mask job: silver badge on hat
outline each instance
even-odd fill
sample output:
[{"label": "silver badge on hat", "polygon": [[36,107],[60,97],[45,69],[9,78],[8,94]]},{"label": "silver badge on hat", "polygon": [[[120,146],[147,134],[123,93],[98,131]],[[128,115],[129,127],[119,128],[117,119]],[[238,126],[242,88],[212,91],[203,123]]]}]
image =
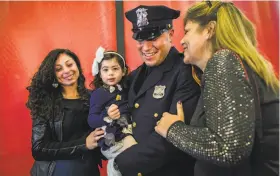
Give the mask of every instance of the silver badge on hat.
[{"label": "silver badge on hat", "polygon": [[148,16],[147,10],[149,10],[144,8],[140,8],[136,10],[137,18],[137,25],[138,27],[145,26],[149,24],[147,16]]},{"label": "silver badge on hat", "polygon": [[157,86],[156,85],[153,93],[153,97],[157,99],[163,98],[165,94],[165,90],[166,86],[160,85]]}]

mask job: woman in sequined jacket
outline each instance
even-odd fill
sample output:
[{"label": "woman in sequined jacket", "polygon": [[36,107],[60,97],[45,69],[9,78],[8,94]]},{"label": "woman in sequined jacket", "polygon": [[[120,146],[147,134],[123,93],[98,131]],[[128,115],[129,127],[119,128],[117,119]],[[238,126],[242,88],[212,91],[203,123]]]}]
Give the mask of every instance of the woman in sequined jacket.
[{"label": "woman in sequined jacket", "polygon": [[197,159],[195,166],[195,176],[274,176],[279,175],[279,128],[279,101],[278,96],[279,82],[270,63],[257,51],[255,33],[253,25],[241,11],[231,3],[212,1],[206,1],[193,5],[187,12],[184,20],[185,28],[185,35],[181,41],[184,51],[184,62],[193,64],[201,69],[201,75],[193,70],[193,75],[201,86],[201,96],[190,125],[184,123],[184,116],[181,103],[177,103],[177,115],[165,113],[155,129],[161,135],[177,147]]}]

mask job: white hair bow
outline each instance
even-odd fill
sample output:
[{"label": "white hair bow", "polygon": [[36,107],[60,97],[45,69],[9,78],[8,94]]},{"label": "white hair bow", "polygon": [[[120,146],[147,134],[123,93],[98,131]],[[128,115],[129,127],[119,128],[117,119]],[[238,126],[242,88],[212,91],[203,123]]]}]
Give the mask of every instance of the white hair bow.
[{"label": "white hair bow", "polygon": [[98,49],[97,49],[95,58],[92,65],[92,75],[95,76],[99,73],[99,69],[98,65],[102,60],[104,56],[105,49],[104,48],[100,46]]}]

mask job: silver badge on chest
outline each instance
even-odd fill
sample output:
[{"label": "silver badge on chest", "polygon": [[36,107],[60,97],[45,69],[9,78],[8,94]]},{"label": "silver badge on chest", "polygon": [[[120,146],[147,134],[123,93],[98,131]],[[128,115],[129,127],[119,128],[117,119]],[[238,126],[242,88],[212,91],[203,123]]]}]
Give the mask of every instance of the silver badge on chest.
[{"label": "silver badge on chest", "polygon": [[153,97],[156,99],[159,99],[164,97],[165,93],[165,90],[166,86],[160,85],[157,86],[156,85],[153,93]]},{"label": "silver badge on chest", "polygon": [[136,10],[137,18],[137,25],[138,27],[145,26],[149,24],[147,16],[148,16],[147,10],[149,10],[144,8],[140,8]]}]

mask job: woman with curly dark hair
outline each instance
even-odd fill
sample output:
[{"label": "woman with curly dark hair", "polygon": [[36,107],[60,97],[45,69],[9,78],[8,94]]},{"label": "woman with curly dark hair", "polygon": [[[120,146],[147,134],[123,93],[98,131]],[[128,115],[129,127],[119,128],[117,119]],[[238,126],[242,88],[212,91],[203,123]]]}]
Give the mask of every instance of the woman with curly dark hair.
[{"label": "woman with curly dark hair", "polygon": [[50,176],[68,176],[72,175],[95,176],[99,175],[98,165],[100,162],[99,150],[95,150],[97,147],[97,142],[102,136],[104,132],[100,129],[95,129],[92,133],[87,123],[87,119],[89,108],[89,91],[84,87],[85,80],[78,57],[72,51],[65,49],[53,49],[46,57],[40,66],[38,71],[33,77],[30,86],[26,87],[30,94],[26,105],[31,110],[32,122],[32,154],[35,160],[31,171],[31,175]]}]

